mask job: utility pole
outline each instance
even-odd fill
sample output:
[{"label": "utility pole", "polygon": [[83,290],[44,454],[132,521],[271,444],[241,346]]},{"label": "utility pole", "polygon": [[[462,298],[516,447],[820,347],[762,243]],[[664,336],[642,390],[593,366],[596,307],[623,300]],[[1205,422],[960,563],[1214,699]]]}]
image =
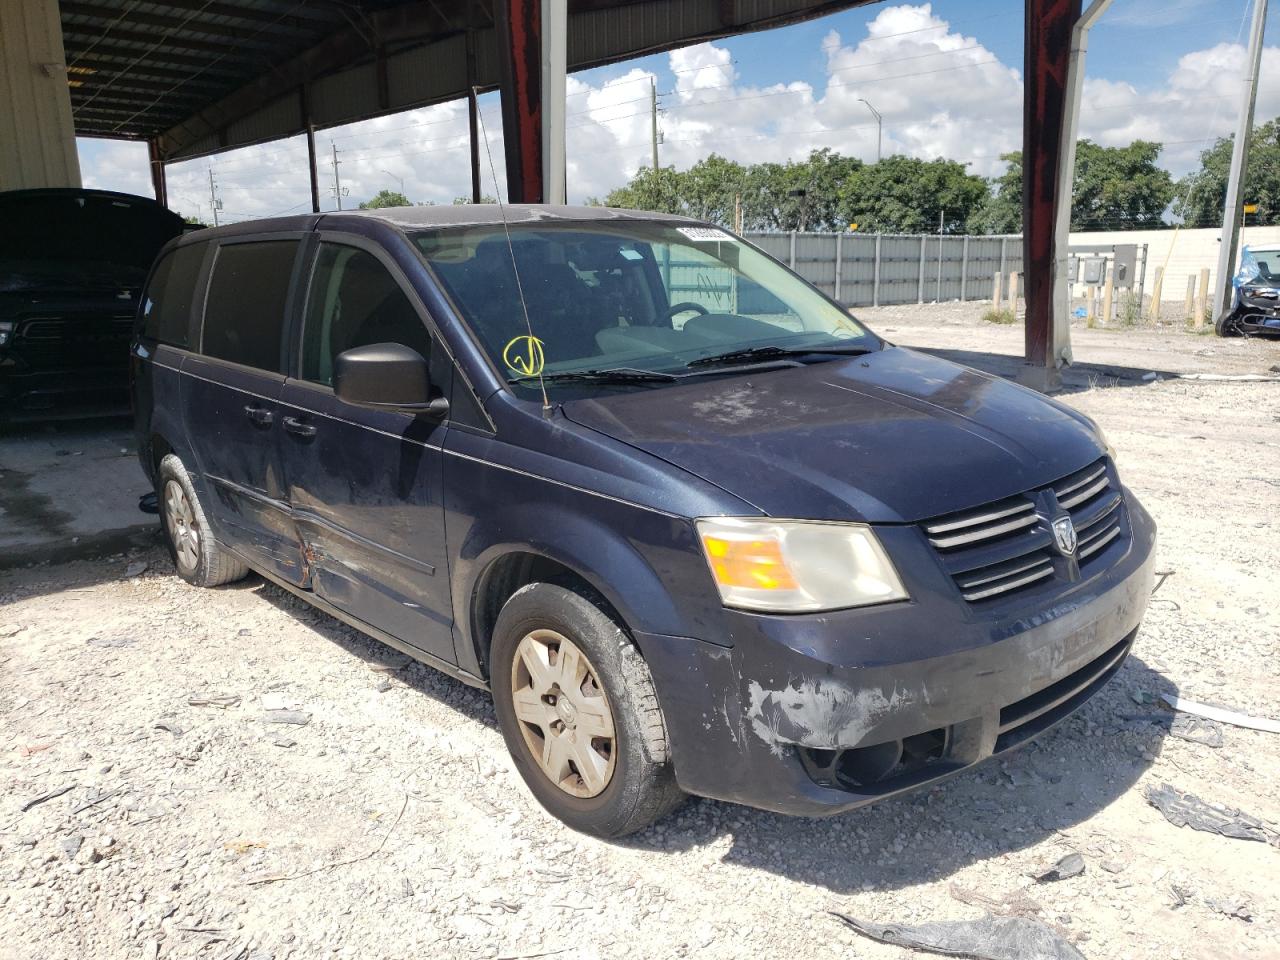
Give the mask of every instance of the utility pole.
[{"label": "utility pole", "polygon": [[875,118],[877,123],[877,151],[876,162],[879,163],[882,155],[882,115],[869,101],[864,98],[859,98],[859,102],[864,103],[868,108]]},{"label": "utility pole", "polygon": [[219,226],[219,219],[218,214],[219,204],[216,194],[216,187],[212,168],[210,167],[208,171],[209,177],[210,197],[211,209],[215,227]]},{"label": "utility pole", "polygon": [[1239,240],[1242,211],[1242,190],[1247,168],[1247,153],[1252,134],[1258,79],[1268,0],[1255,0],[1248,59],[1249,67],[1244,83],[1238,123],[1234,138],[1231,166],[1227,186],[1213,303],[1213,316],[1215,321],[1227,312],[1229,305],[1236,250]]},{"label": "utility pole", "polygon": [[337,211],[342,211],[341,192],[341,188],[339,174],[339,167],[338,152],[335,144],[331,141],[332,160],[334,177],[334,187],[333,187],[336,203]]},{"label": "utility pole", "polygon": [[656,179],[659,167],[658,138],[658,110],[655,78],[651,76],[651,134],[652,156],[652,168]]}]

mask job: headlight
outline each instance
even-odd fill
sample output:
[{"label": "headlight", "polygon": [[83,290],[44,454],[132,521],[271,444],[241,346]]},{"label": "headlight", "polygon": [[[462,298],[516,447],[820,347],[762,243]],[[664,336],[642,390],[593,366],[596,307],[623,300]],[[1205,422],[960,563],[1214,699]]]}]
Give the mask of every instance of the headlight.
[{"label": "headlight", "polygon": [[9,342],[14,326],[13,321],[0,321],[0,346],[4,346]]},{"label": "headlight", "polygon": [[888,557],[871,529],[867,525],[786,520],[715,518],[695,521],[703,549],[724,605],[735,608],[790,613],[837,609],[906,599],[908,595]]}]

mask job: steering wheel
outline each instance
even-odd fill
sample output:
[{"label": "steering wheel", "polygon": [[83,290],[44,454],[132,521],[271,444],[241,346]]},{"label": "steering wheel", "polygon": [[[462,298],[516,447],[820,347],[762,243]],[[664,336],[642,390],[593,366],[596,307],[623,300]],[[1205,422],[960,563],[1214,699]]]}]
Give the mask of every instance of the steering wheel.
[{"label": "steering wheel", "polygon": [[665,312],[664,319],[669,322],[678,314],[688,311],[694,311],[701,315],[707,315],[710,311],[701,304],[693,302],[681,302],[673,305]]}]

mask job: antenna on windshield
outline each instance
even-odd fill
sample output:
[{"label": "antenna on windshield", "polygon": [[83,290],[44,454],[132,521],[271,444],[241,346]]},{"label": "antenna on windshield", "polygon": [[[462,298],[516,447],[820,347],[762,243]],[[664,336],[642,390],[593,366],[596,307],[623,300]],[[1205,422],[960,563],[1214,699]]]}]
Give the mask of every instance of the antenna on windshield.
[{"label": "antenna on windshield", "polygon": [[[543,402],[543,413],[551,410],[543,375],[544,362],[540,340],[534,335],[519,269],[515,254],[501,189],[496,176],[496,171],[487,134],[482,111],[478,109],[476,111],[495,188],[495,197],[498,204],[519,297],[529,339],[529,355],[531,359],[537,356],[537,369],[536,373]],[[473,87],[473,95],[478,98],[480,91],[480,87]]]}]

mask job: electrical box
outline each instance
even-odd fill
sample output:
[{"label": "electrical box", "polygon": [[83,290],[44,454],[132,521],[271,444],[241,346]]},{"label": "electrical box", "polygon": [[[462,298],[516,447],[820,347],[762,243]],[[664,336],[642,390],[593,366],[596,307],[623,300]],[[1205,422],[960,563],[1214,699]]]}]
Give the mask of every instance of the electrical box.
[{"label": "electrical box", "polygon": [[1104,282],[1106,270],[1106,259],[1102,257],[1088,257],[1082,259],[1083,282],[1090,285],[1099,285]]},{"label": "electrical box", "polygon": [[1137,244],[1118,244],[1113,248],[1112,275],[1115,288],[1122,289],[1132,288],[1135,284],[1137,279]]},{"label": "electrical box", "polygon": [[1079,274],[1079,257],[1075,255],[1069,255],[1067,264],[1066,281],[1072,284],[1078,282]]}]

